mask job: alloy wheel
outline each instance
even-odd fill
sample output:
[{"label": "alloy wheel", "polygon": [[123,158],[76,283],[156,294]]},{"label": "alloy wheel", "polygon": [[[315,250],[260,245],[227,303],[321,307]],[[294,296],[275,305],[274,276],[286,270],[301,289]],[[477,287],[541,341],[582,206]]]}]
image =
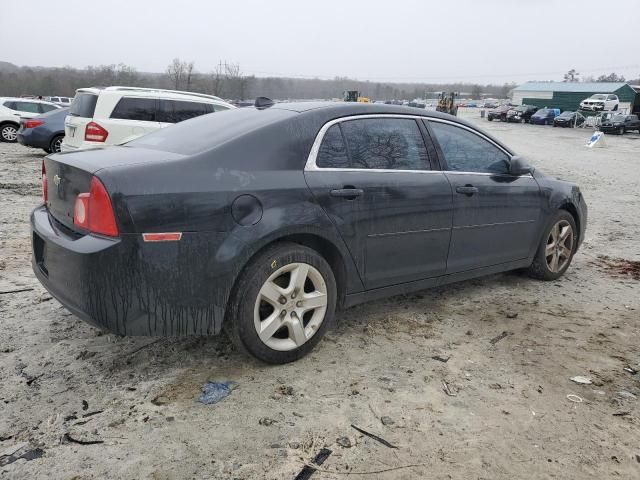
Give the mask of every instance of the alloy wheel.
[{"label": "alloy wheel", "polygon": [[326,282],[319,271],[309,264],[296,262],[281,267],[266,280],[257,295],[254,310],[254,326],[261,341],[271,349],[279,351],[290,351],[300,347],[310,339],[317,332],[325,318],[328,302],[328,298]]},{"label": "alloy wheel", "polygon": [[545,250],[545,257],[548,269],[552,272],[557,273],[567,266],[571,258],[574,242],[572,225],[566,220],[561,220],[552,227],[547,240]]},{"label": "alloy wheel", "polygon": [[52,147],[52,151],[55,153],[59,153],[61,150],[61,145],[63,141],[63,138],[61,137],[59,138],[57,138],[53,143]]},{"label": "alloy wheel", "polygon": [[13,142],[16,140],[17,136],[17,130],[14,126],[10,125],[7,125],[2,128],[1,134],[4,141]]}]

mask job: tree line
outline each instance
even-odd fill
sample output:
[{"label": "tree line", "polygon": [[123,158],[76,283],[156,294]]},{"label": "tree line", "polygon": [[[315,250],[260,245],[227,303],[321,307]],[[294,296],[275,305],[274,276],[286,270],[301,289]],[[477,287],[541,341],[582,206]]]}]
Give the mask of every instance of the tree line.
[{"label": "tree line", "polygon": [[[140,72],[136,68],[124,64],[91,66],[81,69],[69,67],[20,67],[0,61],[0,96],[40,95],[45,96],[73,96],[76,89],[83,87],[118,85],[193,91],[215,95],[229,100],[245,100],[263,96],[279,100],[294,99],[322,99],[341,98],[344,90],[357,90],[363,96],[376,100],[411,100],[415,98],[435,98],[438,92],[462,92],[465,96],[475,98],[485,97],[506,98],[517,84],[511,83],[483,85],[469,82],[445,83],[396,83],[355,80],[345,77],[336,77],[332,79],[272,77],[258,77],[244,73],[239,65],[221,60],[212,71],[198,71],[195,62],[174,58],[163,73]],[[599,77],[596,81],[624,81],[624,77],[612,74]],[[579,73],[572,69],[565,76],[565,81],[579,81]]]}]

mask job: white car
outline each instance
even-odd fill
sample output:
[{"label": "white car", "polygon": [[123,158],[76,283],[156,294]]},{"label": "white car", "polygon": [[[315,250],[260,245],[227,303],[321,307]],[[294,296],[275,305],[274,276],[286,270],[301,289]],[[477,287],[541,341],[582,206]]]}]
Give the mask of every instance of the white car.
[{"label": "white car", "polygon": [[618,110],[619,102],[617,95],[611,94],[595,94],[590,97],[580,102],[580,109],[584,110],[599,111],[614,111]]},{"label": "white car", "polygon": [[44,98],[45,100],[60,106],[64,108],[64,107],[68,107],[72,104],[73,98],[69,97],[55,96],[51,96],[53,97],[46,97]]},{"label": "white car", "polygon": [[215,96],[196,93],[157,89],[112,86],[104,88],[98,87],[78,89],[65,121],[65,137],[60,150],[64,152],[122,144],[151,132],[184,120],[206,114],[237,108]]},{"label": "white car", "polygon": [[32,118],[39,115],[61,107],[49,102],[33,99],[3,97],[0,100],[0,141],[9,142],[14,143],[17,139],[17,132],[20,126],[20,118]]}]

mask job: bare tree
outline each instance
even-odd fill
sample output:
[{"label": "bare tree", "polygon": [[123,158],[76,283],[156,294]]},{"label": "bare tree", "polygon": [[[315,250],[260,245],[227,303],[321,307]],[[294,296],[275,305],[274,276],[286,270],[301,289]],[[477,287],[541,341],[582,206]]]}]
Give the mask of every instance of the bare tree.
[{"label": "bare tree", "polygon": [[183,63],[185,71],[186,81],[186,86],[187,90],[189,90],[191,86],[194,73],[194,61],[192,61],[188,63]]},{"label": "bare tree", "polygon": [[580,81],[578,77],[581,74],[572,68],[565,75],[564,73],[563,81],[566,82],[578,82]]},{"label": "bare tree", "polygon": [[169,79],[174,86],[177,91],[180,87],[186,74],[187,65],[178,58],[176,56],[166,70],[166,73]]}]

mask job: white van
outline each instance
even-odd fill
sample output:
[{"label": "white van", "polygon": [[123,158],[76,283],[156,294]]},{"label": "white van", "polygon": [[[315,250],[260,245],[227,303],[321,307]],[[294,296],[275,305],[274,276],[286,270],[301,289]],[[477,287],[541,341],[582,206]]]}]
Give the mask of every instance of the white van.
[{"label": "white van", "polygon": [[96,87],[78,89],[65,121],[65,137],[60,150],[64,152],[121,144],[151,132],[184,120],[206,114],[237,108],[215,96],[196,93],[157,89],[112,86],[104,88]]}]

